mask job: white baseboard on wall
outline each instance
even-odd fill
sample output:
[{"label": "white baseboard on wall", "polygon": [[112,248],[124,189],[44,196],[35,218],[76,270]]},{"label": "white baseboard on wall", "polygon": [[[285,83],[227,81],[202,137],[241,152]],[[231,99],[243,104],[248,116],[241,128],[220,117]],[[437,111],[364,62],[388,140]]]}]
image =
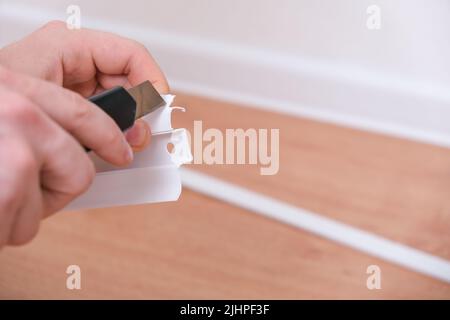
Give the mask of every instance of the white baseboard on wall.
[{"label": "white baseboard on wall", "polygon": [[[106,20],[96,19],[83,15],[82,21],[83,26],[116,32],[143,42],[156,58],[166,73],[173,90],[220,99],[295,116],[306,117],[410,139],[450,147],[450,89],[439,83],[430,83],[418,79],[414,80],[395,75],[317,59],[286,55],[279,52],[268,51],[261,48],[250,47],[200,38],[193,35],[174,34]],[[0,8],[0,45],[18,39],[46,21],[53,19],[65,19],[65,12],[58,12],[37,7],[9,4]]]}]

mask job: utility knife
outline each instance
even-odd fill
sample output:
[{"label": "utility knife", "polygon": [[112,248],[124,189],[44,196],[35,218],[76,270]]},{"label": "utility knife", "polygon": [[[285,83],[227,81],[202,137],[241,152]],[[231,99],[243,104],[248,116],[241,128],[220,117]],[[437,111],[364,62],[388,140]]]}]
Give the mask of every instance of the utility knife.
[{"label": "utility knife", "polygon": [[163,106],[165,102],[161,96],[148,80],[136,86],[128,89],[119,86],[108,90],[89,98],[89,100],[95,104],[108,114],[116,123],[122,131],[124,131],[132,126],[135,120],[144,116]]},{"label": "utility knife", "polygon": [[[135,120],[144,116],[152,112],[165,104],[165,101],[148,80],[136,86],[128,89],[118,86],[93,96],[88,99],[98,106],[111,117],[122,131],[124,131],[133,126]],[[90,149],[84,148],[88,151]]]}]

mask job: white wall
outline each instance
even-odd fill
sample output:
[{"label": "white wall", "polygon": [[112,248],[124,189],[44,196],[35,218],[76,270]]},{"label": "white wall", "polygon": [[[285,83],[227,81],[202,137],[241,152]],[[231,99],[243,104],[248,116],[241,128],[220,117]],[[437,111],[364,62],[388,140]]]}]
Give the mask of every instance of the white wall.
[{"label": "white wall", "polygon": [[[446,0],[338,0],[195,0],[149,1],[139,0],[117,1],[81,1],[65,0],[17,1],[1,0],[0,19],[0,45],[23,35],[45,21],[53,18],[66,19],[65,9],[70,4],[78,4],[81,8],[83,25],[117,32],[142,40],[154,54],[168,75],[173,87],[183,90],[246,103],[296,115],[307,116],[450,146],[450,3]],[[371,3],[381,7],[381,30],[368,30],[366,26],[366,9]]]}]

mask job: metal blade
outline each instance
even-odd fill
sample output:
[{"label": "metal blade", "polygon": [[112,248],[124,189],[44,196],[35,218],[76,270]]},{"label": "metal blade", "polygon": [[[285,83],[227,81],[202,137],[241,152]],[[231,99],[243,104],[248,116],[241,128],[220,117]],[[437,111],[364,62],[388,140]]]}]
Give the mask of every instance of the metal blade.
[{"label": "metal blade", "polygon": [[163,99],[149,81],[146,81],[138,85],[129,89],[128,92],[134,99],[136,102],[136,113],[135,120],[143,116],[152,112],[158,108],[164,105],[165,101]]}]

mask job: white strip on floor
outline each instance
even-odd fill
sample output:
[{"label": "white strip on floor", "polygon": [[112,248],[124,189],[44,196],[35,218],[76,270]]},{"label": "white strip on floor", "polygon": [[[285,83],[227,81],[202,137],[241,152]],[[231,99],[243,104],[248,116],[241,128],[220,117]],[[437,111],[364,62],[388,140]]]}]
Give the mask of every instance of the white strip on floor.
[{"label": "white strip on floor", "polygon": [[302,209],[267,196],[192,170],[181,168],[183,185],[192,190],[212,197],[293,226],[307,231],[371,255],[443,281],[450,283],[450,261],[384,238],[374,234],[345,224],[309,211]]}]

